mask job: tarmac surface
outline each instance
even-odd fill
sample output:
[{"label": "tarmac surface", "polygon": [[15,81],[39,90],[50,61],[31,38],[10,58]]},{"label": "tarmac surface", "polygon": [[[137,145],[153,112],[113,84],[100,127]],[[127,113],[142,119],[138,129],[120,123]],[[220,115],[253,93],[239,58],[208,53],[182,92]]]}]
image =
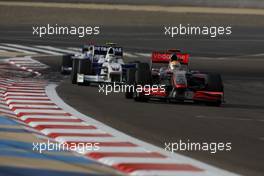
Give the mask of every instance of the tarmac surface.
[{"label": "tarmac surface", "polygon": [[199,6],[220,7],[236,7],[243,8],[248,7],[259,8],[263,8],[264,6],[264,1],[262,0],[224,0],[220,1],[214,0],[202,0],[198,1],[192,0],[184,0],[186,1],[178,0],[132,0],[134,1],[128,0],[18,0],[20,1],[43,2],[50,2],[71,3],[97,3],[118,4],[126,4],[135,5],[133,4],[140,5],[157,5],[168,6],[172,5],[193,6]]}]

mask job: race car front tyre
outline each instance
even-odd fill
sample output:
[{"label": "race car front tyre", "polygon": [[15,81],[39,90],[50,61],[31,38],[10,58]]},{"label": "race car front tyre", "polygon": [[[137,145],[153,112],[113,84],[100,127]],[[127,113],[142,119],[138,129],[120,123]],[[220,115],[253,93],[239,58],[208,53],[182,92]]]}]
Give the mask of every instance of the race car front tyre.
[{"label": "race car front tyre", "polygon": [[[91,60],[87,59],[79,59],[78,66],[78,74],[87,75],[91,75],[92,73],[92,65]],[[78,82],[77,80],[77,84],[80,85],[89,85],[89,84],[87,81],[86,83],[84,79],[83,82]]]},{"label": "race car front tyre", "polygon": [[216,73],[209,73],[207,76],[207,81],[206,90],[209,91],[216,91],[223,92],[224,90],[224,89],[222,81],[221,75]]},{"label": "race car front tyre", "polygon": [[64,55],[62,56],[61,69],[61,74],[68,74],[71,73],[63,68],[66,68],[72,67],[72,56],[75,56],[72,54],[66,54],[68,55]]},{"label": "race car front tyre", "polygon": [[[209,91],[220,92],[224,92],[224,88],[222,80],[221,75],[216,73],[209,73],[207,76],[207,81],[206,90]],[[207,105],[216,106],[220,106],[222,104],[222,100],[216,100],[218,101],[210,102],[206,102]]]},{"label": "race car front tyre", "polygon": [[77,75],[78,71],[79,59],[73,59],[72,62],[72,67],[71,76],[71,80],[72,84],[76,84],[77,82]]}]

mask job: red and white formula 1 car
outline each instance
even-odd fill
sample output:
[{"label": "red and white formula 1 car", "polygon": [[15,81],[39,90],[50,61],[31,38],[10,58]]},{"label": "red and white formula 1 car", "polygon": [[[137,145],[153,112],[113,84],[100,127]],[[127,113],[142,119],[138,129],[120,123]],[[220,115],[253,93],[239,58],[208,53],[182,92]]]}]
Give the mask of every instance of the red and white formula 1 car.
[{"label": "red and white formula 1 car", "polygon": [[[172,49],[174,50],[162,51],[156,51],[152,53],[152,61],[150,65],[147,63],[137,63],[136,68],[132,68],[127,71],[127,75],[126,94],[126,98],[133,98],[137,101],[160,100],[165,100],[169,102],[176,101],[188,101],[200,103],[201,102],[205,103],[209,105],[214,105],[218,106],[221,105],[224,99],[224,89],[221,77],[218,73],[212,73],[197,71],[193,71],[189,70],[189,54],[182,53],[180,50]],[[155,63],[165,63],[169,64],[165,67],[155,68],[153,67]]]}]

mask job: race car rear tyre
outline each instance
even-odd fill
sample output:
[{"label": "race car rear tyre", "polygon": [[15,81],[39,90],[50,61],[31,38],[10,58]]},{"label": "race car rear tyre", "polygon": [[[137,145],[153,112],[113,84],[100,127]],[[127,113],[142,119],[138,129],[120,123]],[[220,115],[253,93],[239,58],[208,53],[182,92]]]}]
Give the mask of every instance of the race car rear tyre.
[{"label": "race car rear tyre", "polygon": [[71,80],[72,84],[76,84],[77,82],[77,76],[79,61],[79,59],[73,59],[72,62],[72,67],[71,76]]},{"label": "race car rear tyre", "polygon": [[133,91],[133,95],[134,101],[141,102],[146,102],[150,99],[144,95],[140,94],[140,93],[135,91],[134,93]]},{"label": "race car rear tyre", "polygon": [[72,67],[72,56],[75,56],[72,54],[66,54],[68,55],[63,55],[62,57],[61,70],[61,74],[69,74],[70,72],[65,70],[64,68],[67,68]]},{"label": "race car rear tyre", "polygon": [[109,75],[111,82],[121,82],[121,75],[117,74],[110,74],[110,77]]},{"label": "race car rear tyre", "polygon": [[[138,85],[143,86],[148,85],[152,85],[151,72],[150,67],[148,63],[138,63],[136,64],[135,81],[135,87],[136,89]],[[148,101],[148,97],[145,96],[144,93],[134,91],[136,92],[133,93],[133,97],[135,101],[146,102]]]},{"label": "race car rear tyre", "polygon": [[134,98],[133,97],[133,91],[132,91],[128,88],[126,86],[125,94],[125,98],[130,99]]},{"label": "race car rear tyre", "polygon": [[147,85],[151,85],[152,81],[151,76],[151,72],[150,67],[148,63],[140,63],[136,64],[136,66],[135,81],[137,85],[143,85],[141,86]]},{"label": "race car rear tyre", "polygon": [[133,91],[134,93],[133,89],[135,82],[135,76],[136,70],[135,68],[131,68],[127,70],[126,75],[126,82],[125,93],[125,97],[128,99],[132,99],[133,97]]}]

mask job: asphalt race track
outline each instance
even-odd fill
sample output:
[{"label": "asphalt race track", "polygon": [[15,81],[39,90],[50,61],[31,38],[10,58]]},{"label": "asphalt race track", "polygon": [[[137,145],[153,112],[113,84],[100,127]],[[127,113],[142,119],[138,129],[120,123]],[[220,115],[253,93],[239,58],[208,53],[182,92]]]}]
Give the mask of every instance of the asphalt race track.
[{"label": "asphalt race track", "polygon": [[[101,3],[120,4],[134,4],[139,5],[137,4],[144,5],[160,5],[160,4],[169,6],[172,5],[178,5],[187,6],[185,5],[192,6],[200,6],[219,7],[245,7],[262,8],[263,6],[263,2],[256,0],[244,1],[246,0],[224,0],[220,2],[213,0],[200,1],[190,0],[180,1],[182,0],[150,0],[152,1],[146,0],[132,0],[134,1],[128,0],[45,0],[45,2],[60,2],[65,3],[63,2],[80,3]],[[19,0],[22,1],[38,1],[43,2],[43,0]]]},{"label": "asphalt race track", "polygon": [[[263,175],[264,171],[264,114],[264,75],[264,44],[263,25],[260,21],[264,16],[235,16],[226,20],[227,16],[215,15],[207,23],[215,25],[218,19],[222,23],[233,25],[233,36],[214,39],[202,37],[185,37],[170,39],[163,35],[162,25],[158,25],[164,18],[166,24],[170,16],[172,20],[172,14],[159,14],[159,17],[142,12],[136,15],[147,16],[150,20],[139,19],[136,26],[119,23],[114,18],[124,12],[113,13],[108,21],[106,17],[110,12],[106,11],[104,17],[107,24],[102,35],[97,38],[92,38],[100,43],[111,41],[117,42],[127,50],[146,53],[155,49],[180,48],[191,53],[193,57],[191,64],[192,69],[217,72],[222,74],[225,86],[225,95],[226,103],[220,107],[210,107],[203,105],[195,105],[187,103],[180,103],[170,104],[158,102],[139,103],[125,99],[122,93],[114,93],[107,96],[98,92],[98,86],[90,87],[71,85],[68,77],[62,77],[63,80],[57,90],[60,96],[69,104],[81,112],[90,116],[112,127],[138,138],[164,148],[164,142],[176,142],[180,140],[196,142],[232,142],[232,149],[229,153],[219,151],[215,154],[199,151],[180,152],[180,153],[221,168],[245,175]],[[0,26],[0,37],[1,43],[11,43],[60,46],[78,46],[88,39],[58,37],[41,39],[31,35],[31,21],[27,18],[24,22],[8,24],[5,20]],[[204,24],[208,19],[207,15],[180,14],[174,19],[176,24],[184,20],[180,17],[184,17],[189,22]],[[42,58],[42,56],[39,60],[51,66],[54,72],[59,68],[59,57]],[[121,19],[131,17],[132,21],[136,19],[130,12],[126,12]],[[126,60],[148,60],[144,56],[135,58],[126,58]],[[44,9],[40,23],[47,21]],[[86,15],[92,17],[96,16],[95,11],[89,11]],[[100,23],[91,18],[91,23]],[[55,75],[57,81],[60,76],[56,77],[59,73]],[[26,10],[19,13],[27,13]],[[63,9],[60,13],[66,13]],[[47,75],[53,78],[54,75]],[[85,13],[81,11],[76,13]]]},{"label": "asphalt race track", "polygon": [[[98,91],[97,87],[72,86],[68,80],[61,84],[58,91],[65,101],[82,112],[126,133],[165,148],[164,142],[176,142],[180,140],[202,142],[206,141],[209,142],[232,142],[232,152],[220,152],[216,154],[210,154],[207,152],[182,152],[184,154],[215,165],[235,171],[252,175],[256,175],[263,172],[263,162],[259,162],[263,160],[263,118],[264,106],[262,97],[264,96],[262,91],[264,87],[263,78],[256,76],[254,72],[261,72],[263,69],[263,60],[254,59],[253,63],[257,63],[262,66],[258,71],[254,70],[247,70],[248,76],[238,73],[243,71],[243,66],[234,70],[234,66],[221,71],[225,61],[197,61],[197,68],[212,70],[217,69],[224,75],[226,104],[221,107],[210,107],[203,105],[181,104],[169,104],[156,102],[142,103],[137,103],[132,100],[125,99],[123,94],[113,94],[106,96]],[[240,60],[238,61],[253,65],[250,60]],[[236,76],[234,72],[238,72]]]}]

